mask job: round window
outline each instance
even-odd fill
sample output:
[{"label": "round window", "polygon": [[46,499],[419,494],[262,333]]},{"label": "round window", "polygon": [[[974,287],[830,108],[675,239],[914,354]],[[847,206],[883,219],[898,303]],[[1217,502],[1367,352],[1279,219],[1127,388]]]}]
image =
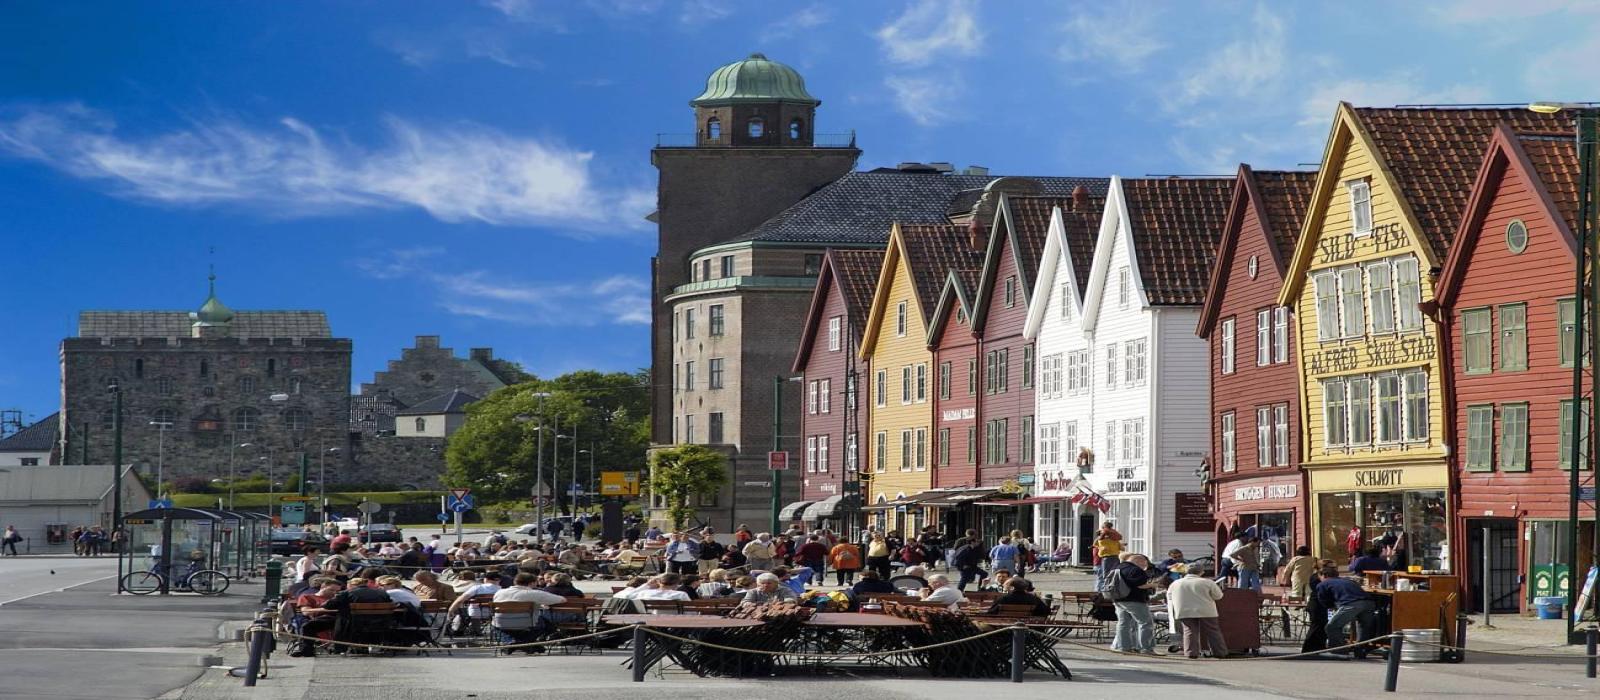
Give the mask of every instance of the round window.
[{"label": "round window", "polygon": [[1248,261],[1247,271],[1250,279],[1255,279],[1258,274],[1258,256],[1252,255]]},{"label": "round window", "polygon": [[1528,242],[1528,233],[1526,225],[1521,219],[1511,221],[1507,226],[1506,231],[1506,240],[1509,250],[1515,254],[1519,254],[1526,249]]}]

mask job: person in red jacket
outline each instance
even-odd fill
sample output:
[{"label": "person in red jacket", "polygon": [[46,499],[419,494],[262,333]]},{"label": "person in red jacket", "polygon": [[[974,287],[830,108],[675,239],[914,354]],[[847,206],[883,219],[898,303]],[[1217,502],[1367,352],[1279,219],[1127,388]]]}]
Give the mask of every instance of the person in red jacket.
[{"label": "person in red jacket", "polygon": [[823,581],[825,563],[830,551],[819,535],[813,534],[808,537],[806,541],[797,548],[795,558],[801,565],[811,570],[811,582],[820,585]]}]

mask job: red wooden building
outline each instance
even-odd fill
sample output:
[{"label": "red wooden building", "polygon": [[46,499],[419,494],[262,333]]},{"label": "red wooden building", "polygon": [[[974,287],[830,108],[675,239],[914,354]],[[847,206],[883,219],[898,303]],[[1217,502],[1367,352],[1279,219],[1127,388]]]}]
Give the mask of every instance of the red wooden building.
[{"label": "red wooden building", "polygon": [[1299,545],[1309,544],[1308,488],[1300,464],[1299,374],[1296,360],[1293,309],[1275,304],[1300,232],[1317,173],[1293,171],[1258,171],[1241,164],[1196,333],[1209,342],[1211,435],[1209,496],[1216,526],[1216,545],[1219,552],[1233,533],[1253,526],[1275,534],[1283,563]]},{"label": "red wooden building", "polygon": [[[1439,279],[1436,308],[1424,308],[1441,321],[1441,354],[1447,361],[1450,460],[1458,495],[1451,551],[1468,592],[1466,608],[1482,609],[1483,547],[1489,547],[1488,586],[1492,611],[1524,611],[1534,596],[1564,595],[1568,525],[1572,399],[1574,255],[1578,199],[1578,163],[1571,134],[1519,135],[1502,123],[1494,132]],[[1580,573],[1591,564],[1594,502],[1580,503]],[[1584,484],[1594,485],[1593,473],[1581,475]]]},{"label": "red wooden building", "polygon": [[978,363],[978,341],[971,331],[972,299],[979,275],[977,268],[949,271],[931,322],[928,335],[935,369],[935,390],[933,416],[936,437],[932,487],[938,489],[971,488],[976,486],[978,449],[977,397],[981,387]]},{"label": "red wooden building", "polygon": [[824,257],[793,368],[803,379],[804,400],[801,421],[802,449],[800,466],[803,470],[801,501],[810,503],[801,517],[808,525],[846,531],[858,523],[861,500],[856,475],[864,449],[867,409],[862,400],[865,379],[871,376],[866,361],[859,358],[860,341],[883,257],[883,251],[830,249]]}]

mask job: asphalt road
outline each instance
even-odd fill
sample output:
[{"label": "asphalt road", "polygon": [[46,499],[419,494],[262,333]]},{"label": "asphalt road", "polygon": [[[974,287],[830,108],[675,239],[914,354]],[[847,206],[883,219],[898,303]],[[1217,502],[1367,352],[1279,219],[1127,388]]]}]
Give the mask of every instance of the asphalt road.
[{"label": "asphalt road", "polygon": [[215,656],[223,623],[248,619],[258,602],[261,586],[237,584],[225,597],[205,598],[189,595],[136,597],[115,595],[115,559],[9,558],[0,561],[7,589],[0,611],[0,698],[152,698],[190,683],[200,676],[208,657]]}]

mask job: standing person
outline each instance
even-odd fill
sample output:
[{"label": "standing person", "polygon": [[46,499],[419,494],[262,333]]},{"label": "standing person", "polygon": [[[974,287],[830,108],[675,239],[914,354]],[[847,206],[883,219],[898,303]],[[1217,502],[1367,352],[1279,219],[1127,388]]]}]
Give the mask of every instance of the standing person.
[{"label": "standing person", "polygon": [[1027,572],[1035,562],[1035,553],[1033,544],[1020,529],[1013,529],[1010,533],[1011,544],[1017,548],[1018,552],[1016,559],[1016,575],[1025,577]]},{"label": "standing person", "polygon": [[558,518],[551,518],[546,525],[546,529],[552,542],[560,539],[564,529],[562,521]]},{"label": "standing person", "polygon": [[945,559],[943,536],[939,532],[935,526],[929,525],[922,530],[919,540],[925,551],[925,559],[931,566],[943,562],[948,570],[948,563]]},{"label": "standing person", "polygon": [[888,580],[891,569],[890,563],[891,549],[884,535],[874,533],[868,544],[866,554],[866,564],[868,568],[878,572],[881,579]]},{"label": "standing person", "polygon": [[749,526],[744,524],[740,524],[735,531],[734,536],[735,545],[740,548],[755,538]]},{"label": "standing person", "polygon": [[1230,551],[1226,553],[1227,558],[1232,562],[1238,578],[1237,587],[1261,592],[1262,586],[1260,571],[1260,545],[1255,537],[1247,534],[1241,534],[1237,541],[1241,544],[1237,547],[1229,547]]},{"label": "standing person", "polygon": [[767,571],[772,569],[774,565],[775,552],[772,537],[769,533],[761,533],[743,546],[742,551],[749,571]]},{"label": "standing person", "polygon": [[1121,556],[1121,563],[1107,579],[1107,591],[1112,598],[1117,614],[1117,623],[1112,649],[1116,651],[1155,654],[1154,641],[1154,624],[1148,603],[1150,593],[1156,586],[1149,572],[1151,567],[1148,558],[1141,554],[1127,553]]},{"label": "standing person", "polygon": [[808,583],[813,582],[820,586],[824,581],[825,567],[830,550],[819,535],[813,534],[806,538],[805,543],[799,546],[794,554],[801,565],[811,570],[811,579]]},{"label": "standing person", "polygon": [[697,572],[703,577],[709,576],[710,573],[719,567],[721,559],[726,552],[726,547],[716,541],[714,535],[708,527],[702,530],[697,557]]},{"label": "standing person", "polygon": [[5,530],[3,535],[0,535],[0,549],[8,550],[10,556],[19,556],[15,545],[23,539],[13,525],[8,525]]},{"label": "standing person", "polygon": [[1310,547],[1302,545],[1296,548],[1295,555],[1284,568],[1284,573],[1282,577],[1287,583],[1289,597],[1305,600],[1309,593],[1311,580],[1318,566],[1317,560],[1311,556]]},{"label": "standing person", "polygon": [[1018,571],[1018,562],[1019,550],[1017,546],[1013,544],[1010,536],[1001,537],[998,544],[991,548],[989,555],[991,566],[994,570],[1004,569],[1013,572]]},{"label": "standing person", "polygon": [[1176,620],[1182,631],[1182,646],[1184,654],[1191,659],[1198,658],[1203,646],[1215,659],[1228,657],[1228,648],[1221,630],[1216,602],[1223,598],[1223,591],[1215,582],[1206,576],[1208,572],[1203,565],[1189,566],[1186,574],[1167,588],[1167,599],[1169,615]]},{"label": "standing person", "polygon": [[1120,556],[1122,552],[1122,535],[1114,528],[1114,521],[1108,520],[1102,524],[1094,542],[1094,552],[1098,574],[1096,583],[1097,591],[1103,592],[1105,588],[1104,581],[1107,576],[1120,565]]},{"label": "standing person", "polygon": [[980,581],[988,576],[988,573],[979,567],[984,555],[981,545],[974,539],[962,538],[956,542],[955,549],[952,555],[951,563],[956,567],[960,574],[957,589],[963,591],[969,583]]},{"label": "standing person", "polygon": [[829,566],[834,570],[837,585],[843,586],[849,583],[854,583],[856,572],[862,568],[862,559],[859,547],[852,543],[841,541],[832,547],[829,553]]},{"label": "standing person", "polygon": [[682,532],[672,534],[672,541],[667,545],[664,555],[669,565],[671,572],[681,574],[691,574],[696,572],[698,568],[699,545],[691,540]]},{"label": "standing person", "polygon": [[[1340,656],[1349,656],[1350,650],[1336,650],[1345,644],[1347,629],[1352,622],[1357,623],[1359,639],[1363,641],[1375,637],[1377,624],[1376,603],[1360,584],[1353,580],[1340,577],[1337,568],[1327,567],[1321,571],[1323,581],[1316,586],[1315,593],[1322,605],[1334,611],[1326,626],[1326,640],[1331,653]],[[1355,651],[1356,658],[1364,659],[1368,653],[1365,647],[1358,647]]]}]

